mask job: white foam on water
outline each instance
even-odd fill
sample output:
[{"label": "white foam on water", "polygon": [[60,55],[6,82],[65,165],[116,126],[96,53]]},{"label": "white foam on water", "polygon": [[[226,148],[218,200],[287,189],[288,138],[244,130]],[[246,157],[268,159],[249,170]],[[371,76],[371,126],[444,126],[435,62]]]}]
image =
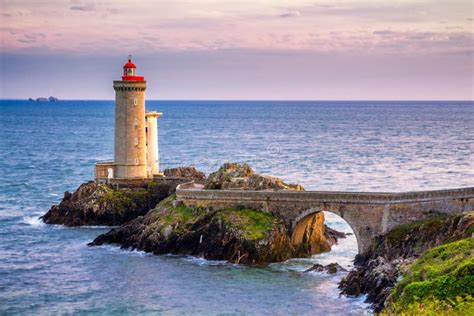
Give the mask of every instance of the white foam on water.
[{"label": "white foam on water", "polygon": [[202,257],[188,256],[187,256],[182,259],[184,260],[200,266],[222,266],[226,265],[239,266],[235,264],[233,264],[225,260],[209,260]]},{"label": "white foam on water", "polygon": [[120,226],[115,226],[97,225],[83,225],[85,226],[81,226],[69,227],[72,229],[79,229],[77,230],[86,229],[84,230],[91,229],[111,229],[119,227]]},{"label": "white foam on water", "polygon": [[96,246],[89,248],[92,249],[99,249],[104,250],[111,253],[120,254],[126,254],[126,255],[142,257],[147,256],[151,256],[152,254],[141,250],[133,249],[124,249],[118,246],[114,245],[98,245],[100,246]]},{"label": "white foam on water", "polygon": [[40,218],[39,216],[26,216],[22,218],[22,223],[35,227],[42,227],[46,225]]}]

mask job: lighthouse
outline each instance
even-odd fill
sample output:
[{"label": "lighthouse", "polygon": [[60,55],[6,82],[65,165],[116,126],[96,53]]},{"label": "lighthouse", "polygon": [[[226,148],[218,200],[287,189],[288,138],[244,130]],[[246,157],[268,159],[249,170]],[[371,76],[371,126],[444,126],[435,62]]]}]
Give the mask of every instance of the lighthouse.
[{"label": "lighthouse", "polygon": [[128,61],[123,67],[123,73],[121,79],[113,82],[113,87],[115,91],[115,120],[114,143],[114,162],[102,162],[96,164],[96,180],[99,182],[113,182],[113,179],[149,179],[160,174],[159,169],[158,142],[158,126],[157,119],[163,114],[158,112],[145,112],[145,98],[146,82],[143,76],[138,76],[136,71],[137,67],[132,61],[130,55]]}]

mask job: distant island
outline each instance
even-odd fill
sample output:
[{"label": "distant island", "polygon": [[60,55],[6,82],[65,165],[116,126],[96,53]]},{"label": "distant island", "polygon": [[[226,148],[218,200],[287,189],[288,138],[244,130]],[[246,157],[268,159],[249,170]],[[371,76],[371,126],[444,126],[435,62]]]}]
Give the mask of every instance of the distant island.
[{"label": "distant island", "polygon": [[33,102],[55,102],[59,100],[59,99],[53,96],[48,97],[50,98],[43,97],[39,97],[35,99],[31,98],[28,99],[28,101]]}]

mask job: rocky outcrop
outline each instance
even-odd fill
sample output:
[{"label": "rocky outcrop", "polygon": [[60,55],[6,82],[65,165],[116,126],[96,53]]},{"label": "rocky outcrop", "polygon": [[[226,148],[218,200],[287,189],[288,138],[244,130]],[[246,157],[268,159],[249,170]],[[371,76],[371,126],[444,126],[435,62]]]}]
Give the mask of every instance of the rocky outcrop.
[{"label": "rocky outcrop", "polygon": [[337,263],[331,263],[327,265],[324,265],[317,263],[310,268],[304,271],[305,272],[325,272],[329,274],[334,274],[341,271],[348,271],[345,269]]},{"label": "rocky outcrop", "polygon": [[367,294],[367,301],[371,303],[376,312],[381,311],[384,307],[391,290],[412,262],[426,251],[436,246],[464,238],[470,237],[474,220],[474,212],[463,215],[449,216],[440,215],[439,217],[420,221],[400,226],[377,239],[371,249],[365,253],[357,256],[355,262],[356,268],[347,275],[341,282],[339,286],[343,294],[354,295]]},{"label": "rocky outcrop", "polygon": [[145,214],[154,207],[161,201],[175,192],[176,186],[182,183],[193,181],[199,183],[203,183],[205,178],[204,174],[193,167],[180,167],[167,169],[163,173],[169,177],[157,178],[153,181],[143,186],[137,186],[133,182],[128,186],[122,183],[119,187],[103,184],[98,184],[93,181],[80,185],[76,191],[72,193],[66,191],[62,200],[59,205],[53,205],[50,209],[42,218],[45,223],[52,224],[61,224],[67,226],[83,226],[87,225],[114,226],[120,225]]},{"label": "rocky outcrop", "polygon": [[324,225],[324,235],[327,241],[332,245],[334,245],[338,243],[338,239],[345,238],[351,233],[348,233],[340,232],[327,226],[328,225]]},{"label": "rocky outcrop", "polygon": [[[97,237],[90,245],[117,244],[124,248],[138,249],[156,254],[165,254],[169,253],[199,256],[212,260],[226,260],[230,262],[244,264],[259,264],[283,261],[295,256],[310,256],[311,252],[302,252],[298,245],[294,245],[283,221],[269,214],[255,210],[243,208],[228,209],[216,211],[204,209],[196,209],[188,208],[176,201],[173,195],[162,202],[154,209],[147,214]],[[308,245],[314,249],[322,247],[317,245]]]},{"label": "rocky outcrop", "polygon": [[206,177],[204,173],[198,170],[194,167],[175,167],[177,168],[173,168],[165,169],[163,173],[167,177],[183,178],[191,180],[193,180],[197,183],[204,183]]},{"label": "rocky outcrop", "polygon": [[282,181],[281,179],[274,177],[256,174],[249,165],[236,163],[225,163],[219,170],[209,175],[205,183],[205,189],[213,189],[220,190],[227,189],[250,190],[304,190],[303,186],[296,184],[288,184]]},{"label": "rocky outcrop", "polygon": [[114,226],[122,224],[137,217],[145,214],[159,202],[168,196],[172,191],[169,185],[162,183],[150,183],[147,188],[124,188],[116,189],[111,186],[103,184],[98,184],[93,181],[80,185],[74,193],[65,192],[62,200],[59,205],[53,205],[47,213],[41,219],[48,224],[61,224],[67,226],[101,225]]},{"label": "rocky outcrop", "polygon": [[[293,257],[308,257],[314,254],[330,250],[332,244],[345,235],[325,227],[323,213],[312,214],[298,224],[292,235],[282,220],[262,211],[245,208],[233,208],[218,210],[186,207],[171,196],[147,214],[97,237],[91,245],[99,245],[108,243],[117,244],[124,248],[138,249],[157,254],[169,253],[201,256],[207,259],[218,260],[227,260],[234,263],[255,264],[283,261]],[[303,190],[300,185],[289,185],[277,178],[258,175],[246,164],[227,163],[206,179],[205,186],[209,189],[285,190]],[[181,170],[176,170],[173,175],[189,174]]]}]

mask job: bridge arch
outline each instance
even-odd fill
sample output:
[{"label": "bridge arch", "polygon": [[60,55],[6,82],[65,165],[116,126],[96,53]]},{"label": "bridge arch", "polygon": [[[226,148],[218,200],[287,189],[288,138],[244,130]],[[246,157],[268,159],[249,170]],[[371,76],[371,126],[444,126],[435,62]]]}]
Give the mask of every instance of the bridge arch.
[{"label": "bridge arch", "polygon": [[239,190],[207,190],[192,183],[180,184],[176,189],[176,198],[187,206],[192,206],[210,208],[217,210],[229,207],[243,206],[267,212],[284,220],[288,228],[294,229],[298,222],[311,213],[325,211],[336,214],[345,220],[353,230],[357,240],[359,255],[370,249],[376,237],[381,235],[400,225],[435,216],[440,213],[449,214],[458,214],[474,210],[474,187],[444,190],[390,193],[386,192],[339,192],[317,191],[261,191]]},{"label": "bridge arch", "polygon": [[313,207],[308,209],[301,211],[299,215],[293,220],[291,229],[292,233],[292,242],[297,243],[301,242],[301,238],[304,233],[303,231],[307,223],[314,215],[326,212],[331,213],[336,215],[345,221],[351,229],[356,239],[359,254],[363,251],[366,246],[361,244],[359,233],[359,226],[350,221],[343,217],[343,214],[337,210],[331,209],[324,209],[321,207]]}]

